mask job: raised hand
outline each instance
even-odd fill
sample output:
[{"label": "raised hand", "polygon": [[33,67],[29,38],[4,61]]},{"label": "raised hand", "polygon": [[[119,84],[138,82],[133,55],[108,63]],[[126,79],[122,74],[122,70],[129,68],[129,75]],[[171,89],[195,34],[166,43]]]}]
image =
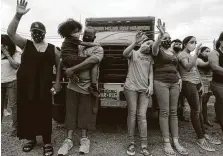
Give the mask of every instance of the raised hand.
[{"label": "raised hand", "polygon": [[213,43],[213,49],[216,50],[216,40],[214,38]]},{"label": "raised hand", "polygon": [[196,48],[196,54],[199,55],[200,53],[201,48],[202,44],[200,43]]},{"label": "raised hand", "polygon": [[138,32],[137,33],[135,37],[135,40],[136,44],[137,44],[144,40],[144,36],[143,38],[144,33],[140,31]]},{"label": "raised hand", "polygon": [[165,32],[165,28],[166,30],[165,26],[165,22],[162,23],[161,19],[158,19],[157,23],[157,27],[161,35],[163,35]]},{"label": "raised hand", "polygon": [[20,3],[19,0],[17,0],[16,14],[17,13],[21,15],[23,15],[27,13],[30,9],[31,8],[26,9],[28,2],[27,2],[24,0],[20,0]]}]

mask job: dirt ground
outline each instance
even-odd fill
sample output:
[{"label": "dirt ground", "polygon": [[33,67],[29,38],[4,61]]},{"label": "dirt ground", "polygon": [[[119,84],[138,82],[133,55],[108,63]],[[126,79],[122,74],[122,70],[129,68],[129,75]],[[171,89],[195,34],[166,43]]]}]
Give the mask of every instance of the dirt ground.
[{"label": "dirt ground", "polygon": [[[99,114],[97,127],[96,131],[89,132],[89,136],[91,140],[91,144],[89,156],[126,156],[126,148],[128,144],[127,134],[126,119],[127,113],[126,109],[103,109]],[[31,152],[27,153],[22,153],[21,145],[25,142],[8,136],[11,129],[11,121],[9,116],[3,119],[2,126],[1,139],[1,156],[42,156],[42,138],[40,137],[37,138],[38,144]],[[190,156],[223,156],[223,145],[215,146],[217,152],[206,152],[200,148],[196,144],[196,138],[195,133],[192,127],[191,123],[183,122],[179,122],[180,141],[184,147],[188,149]],[[149,150],[156,156],[163,156],[162,145],[162,140],[157,120],[149,118],[148,123],[148,138]],[[215,126],[211,128],[207,128],[207,132],[212,135],[217,137],[223,139],[223,136],[220,130],[220,126],[214,123],[214,118],[215,116],[213,104],[214,99],[211,99],[208,108],[208,114],[210,121],[212,121]],[[54,146],[55,156],[65,137],[66,131],[65,129],[60,129],[56,128],[55,122],[53,122],[53,131],[52,142]],[[75,145],[69,153],[69,156],[78,156],[78,143]],[[137,132],[137,152],[136,156],[139,156],[139,136]],[[185,114],[188,116],[189,109],[186,109]]]}]

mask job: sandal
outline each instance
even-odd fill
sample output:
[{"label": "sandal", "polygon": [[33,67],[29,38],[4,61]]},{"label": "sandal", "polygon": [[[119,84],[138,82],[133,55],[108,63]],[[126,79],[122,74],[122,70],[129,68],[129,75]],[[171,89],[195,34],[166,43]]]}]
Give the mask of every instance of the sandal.
[{"label": "sandal", "polygon": [[52,145],[44,145],[43,150],[43,155],[46,156],[53,156],[54,152]]},{"label": "sandal", "polygon": [[23,152],[29,152],[34,148],[37,143],[36,141],[30,141],[26,143],[23,147]]},{"label": "sandal", "polygon": [[174,148],[179,154],[184,155],[188,155],[189,154],[185,148],[184,147],[178,148],[174,147]]},{"label": "sandal", "polygon": [[[163,149],[166,156],[176,156],[176,152],[171,148],[173,147],[164,147],[164,149]],[[169,144],[169,142],[165,142],[164,144]]]},{"label": "sandal", "polygon": [[142,147],[140,153],[144,155],[142,156],[151,156],[153,155],[149,152],[147,147]]},{"label": "sandal", "polygon": [[197,145],[201,147],[203,149],[210,152],[214,152],[216,150],[214,148],[210,146],[210,145],[206,140],[205,138],[202,143],[198,142],[197,141]]}]

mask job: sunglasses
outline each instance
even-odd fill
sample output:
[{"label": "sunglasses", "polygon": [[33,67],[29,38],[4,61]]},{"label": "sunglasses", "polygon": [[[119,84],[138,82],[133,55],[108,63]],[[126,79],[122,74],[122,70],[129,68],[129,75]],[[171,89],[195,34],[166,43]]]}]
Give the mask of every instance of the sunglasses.
[{"label": "sunglasses", "polygon": [[197,41],[191,41],[188,43],[193,44],[197,44]]}]

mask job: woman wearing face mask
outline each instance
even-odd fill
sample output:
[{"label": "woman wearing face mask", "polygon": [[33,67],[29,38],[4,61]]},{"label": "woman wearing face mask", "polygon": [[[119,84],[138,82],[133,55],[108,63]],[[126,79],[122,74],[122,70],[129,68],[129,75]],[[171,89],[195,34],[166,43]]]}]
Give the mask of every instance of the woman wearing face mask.
[{"label": "woman wearing face mask", "polygon": [[207,104],[211,95],[210,84],[210,82],[212,78],[212,74],[210,66],[208,60],[208,54],[210,53],[210,49],[207,47],[202,47],[199,55],[197,61],[197,66],[201,76],[204,88],[204,95],[202,97],[202,113],[204,120],[204,124],[211,127],[212,126],[213,126],[208,119],[207,110]]},{"label": "woman wearing face mask", "polygon": [[30,9],[26,9],[27,5],[27,2],[23,0],[24,1],[17,2],[16,14],[10,24],[9,24],[7,33],[15,44],[21,49],[23,50],[20,67],[17,73],[17,89],[18,125],[18,131],[17,136],[21,139],[28,139],[27,143],[23,147],[23,151],[28,152],[32,150],[36,144],[36,136],[41,135],[43,138],[44,145],[43,148],[43,156],[53,156],[53,148],[51,144],[52,122],[52,96],[50,91],[52,86],[53,74],[53,66],[56,65],[57,67],[57,76],[56,83],[54,87],[57,93],[60,89],[59,73],[60,69],[60,58],[54,45],[46,43],[44,40],[46,31],[45,27],[42,23],[38,22],[34,22],[31,26],[31,34],[33,41],[26,39],[22,37],[18,34],[16,32],[19,22],[23,15],[27,13]]},{"label": "woman wearing face mask", "polygon": [[213,78],[211,83],[211,87],[214,95],[215,95],[216,100],[215,104],[216,112],[217,119],[219,120],[222,131],[223,131],[223,31],[220,35],[218,40],[216,44],[216,49],[212,51],[208,57],[208,58],[210,65],[211,68],[213,72]]},{"label": "woman wearing face mask", "polygon": [[[178,138],[179,138],[178,133],[178,120],[177,116],[178,98],[180,93],[181,87],[181,82],[177,68],[178,63],[176,54],[171,50],[171,39],[169,34],[165,31],[165,27],[159,18],[157,28],[159,29],[160,33],[158,37],[153,45],[152,51],[155,58],[155,62],[154,67],[155,65],[154,76],[154,90],[156,95],[160,110],[159,117],[160,126],[162,134],[164,141],[164,151],[166,155],[171,156],[175,156],[176,154],[171,145],[169,137],[171,132],[173,141],[173,145],[177,152],[183,155],[187,155],[188,153],[186,149],[180,145]],[[169,133],[169,129],[171,130]]]},{"label": "woman wearing face mask", "polygon": [[[206,134],[205,129],[203,123],[203,117],[201,111],[201,94],[202,96],[204,90],[201,78],[196,66],[197,59],[200,52],[200,50],[201,44],[196,47],[196,42],[197,44],[196,38],[192,36],[187,36],[183,41],[183,51],[178,55],[178,59],[180,64],[180,74],[182,78],[183,83],[182,88],[183,93],[185,96],[190,106],[191,110],[191,119],[193,127],[197,135],[198,139],[197,144],[203,149],[207,151],[215,151],[215,149],[208,143],[216,144],[220,144],[222,143],[218,140],[213,138]],[[195,54],[193,56],[189,54],[195,50]]]},{"label": "woman wearing face mask", "polygon": [[[145,39],[143,33],[139,32],[136,36],[135,41],[128,47],[127,47],[123,53],[123,56],[127,58],[129,62],[128,74],[126,80],[124,87],[124,91],[127,102],[128,108],[128,115],[127,119],[128,131],[129,141],[130,143],[127,149],[127,155],[135,155],[135,141],[134,137],[135,133],[136,117],[137,115],[141,142],[141,153],[145,156],[151,155],[148,150],[147,145],[147,125],[146,114],[149,103],[149,98],[153,93],[153,59],[151,53],[151,46],[153,42],[152,40]],[[132,50],[140,43],[142,43],[138,51]]]}]

